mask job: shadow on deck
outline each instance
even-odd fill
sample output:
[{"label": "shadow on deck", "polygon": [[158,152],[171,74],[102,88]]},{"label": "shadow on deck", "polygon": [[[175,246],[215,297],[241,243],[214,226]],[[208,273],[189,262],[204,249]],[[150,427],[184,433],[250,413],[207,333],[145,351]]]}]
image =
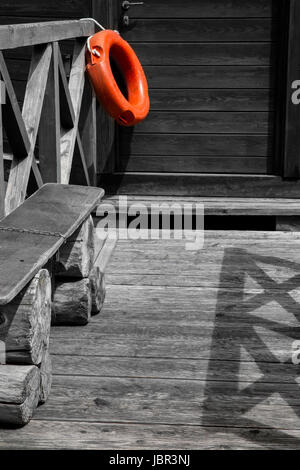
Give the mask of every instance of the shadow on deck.
[{"label": "shadow on deck", "polygon": [[292,354],[297,360],[296,341],[300,340],[299,315],[300,254],[299,249],[300,235],[280,232],[207,232],[204,250],[197,252],[185,252],[184,240],[120,241],[108,269],[108,291],[104,311],[84,328],[55,327],[52,331],[52,350],[55,376],[52,393],[48,402],[38,410],[33,421],[22,430],[0,431],[0,448],[72,448],[213,449],[300,448],[300,385],[299,366],[292,363]]}]

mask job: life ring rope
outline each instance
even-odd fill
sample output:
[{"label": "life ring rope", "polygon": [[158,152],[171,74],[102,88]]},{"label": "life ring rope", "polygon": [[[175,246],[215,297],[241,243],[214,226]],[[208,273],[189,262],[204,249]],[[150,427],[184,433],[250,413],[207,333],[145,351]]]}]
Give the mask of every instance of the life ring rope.
[{"label": "life ring rope", "polygon": [[[89,36],[87,40],[87,47],[90,53],[94,54],[96,57],[100,57],[100,55],[98,51],[95,48],[91,50],[90,41],[93,36]],[[81,18],[80,21],[84,21],[89,20],[95,23],[101,30],[106,31],[107,29],[96,20],[95,19],[91,17],[86,17],[88,18]],[[114,31],[119,34],[119,31],[115,30]]]}]

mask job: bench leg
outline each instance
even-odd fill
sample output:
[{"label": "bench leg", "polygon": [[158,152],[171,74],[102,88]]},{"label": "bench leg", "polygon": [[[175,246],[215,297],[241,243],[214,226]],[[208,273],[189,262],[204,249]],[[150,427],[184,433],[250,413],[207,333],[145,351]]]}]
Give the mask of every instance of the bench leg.
[{"label": "bench leg", "polygon": [[38,404],[40,393],[40,372],[38,366],[28,366],[0,365],[0,420],[1,424],[8,424],[16,426],[24,425],[29,422]]},{"label": "bench leg", "polygon": [[48,270],[41,269],[26,288],[23,289],[19,295],[8,304],[0,306],[0,339],[5,345],[5,362],[8,364],[29,364],[38,365],[41,363],[44,351],[48,349],[50,333],[51,311],[51,282]]}]

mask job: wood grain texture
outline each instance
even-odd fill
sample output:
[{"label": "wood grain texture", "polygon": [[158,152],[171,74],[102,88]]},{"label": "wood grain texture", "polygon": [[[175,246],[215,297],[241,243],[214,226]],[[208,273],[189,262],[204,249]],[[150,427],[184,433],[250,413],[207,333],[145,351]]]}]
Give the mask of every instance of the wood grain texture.
[{"label": "wood grain texture", "polygon": [[77,280],[57,281],[55,286],[52,305],[52,325],[86,325],[90,320],[91,316],[92,300],[91,287],[89,278],[83,278],[85,279]]},{"label": "wood grain texture", "polygon": [[300,194],[300,186],[297,180],[282,180],[280,176],[264,175],[222,174],[170,173],[164,174],[158,173],[132,172],[120,173],[113,175],[107,175],[103,176],[99,175],[98,184],[106,190],[107,194],[111,194],[153,196],[158,194],[163,196],[204,197],[243,197],[247,199],[252,198],[254,193],[257,197],[264,198],[281,198],[290,199],[291,197],[298,198]]},{"label": "wood grain texture", "polygon": [[285,86],[285,101],[284,118],[285,122],[284,126],[284,138],[283,151],[284,155],[282,164],[283,168],[283,173],[285,177],[295,178],[299,178],[300,172],[300,164],[298,148],[299,148],[299,135],[297,131],[297,125],[299,118],[298,94],[293,100],[293,93],[298,89],[299,81],[299,71],[297,58],[300,51],[299,47],[300,35],[299,31],[300,13],[299,2],[292,0],[289,4],[287,32],[287,56],[285,65],[286,69],[285,81],[283,86]]},{"label": "wood grain texture", "polygon": [[[144,241],[120,240],[107,268],[108,278],[116,277],[120,283],[107,286],[107,300],[100,316],[93,318],[85,328],[53,328],[51,349],[54,354],[54,383],[50,400],[36,414],[24,433],[0,431],[1,445],[5,447],[44,448],[122,448],[184,448],[277,449],[299,448],[300,430],[297,366],[291,363],[292,343],[299,334],[299,317],[297,295],[299,281],[298,234],[278,232],[207,232],[207,244],[203,252],[186,252],[183,240],[154,240]],[[228,256],[230,248],[249,251],[248,262],[245,255]],[[206,280],[211,275],[214,285],[197,287],[197,282]],[[157,276],[157,285],[150,284]],[[261,270],[257,271],[253,264],[259,265]],[[217,274],[218,266],[223,273]]]},{"label": "wood grain texture", "polygon": [[42,109],[48,76],[52,51],[51,44],[44,46],[35,46],[33,53],[22,111],[22,115],[30,144],[29,154],[20,161],[16,156],[13,160],[10,172],[6,194],[5,207],[6,214],[8,214],[24,201],[26,194],[31,168],[33,164],[35,146]]},{"label": "wood grain texture", "polygon": [[6,424],[17,426],[21,426],[29,422],[38,404],[39,390],[39,384],[40,380],[39,373],[39,369],[35,366],[23,366],[1,365],[0,370],[0,421],[2,425]]},{"label": "wood grain texture", "polygon": [[3,143],[3,132],[2,109],[2,105],[5,104],[5,96],[6,94],[4,81],[0,80],[1,93],[0,98],[1,102],[0,107],[0,215],[2,218],[5,214],[5,195],[4,174],[4,166]]},{"label": "wood grain texture", "polygon": [[[58,409],[64,410],[64,414],[70,418],[76,414],[81,421],[113,421],[112,413],[118,414],[119,422],[133,422],[135,416],[137,423],[166,424],[181,425],[186,424],[197,426],[204,421],[207,427],[221,425],[218,414],[222,412],[223,426],[235,428],[241,427],[261,429],[265,428],[264,420],[268,420],[271,428],[276,430],[276,422],[286,430],[299,429],[298,419],[291,423],[290,414],[293,410],[297,416],[299,400],[290,398],[296,393],[297,385],[281,385],[279,395],[289,396],[290,405],[281,403],[280,397],[273,393],[274,384],[256,384],[256,394],[253,398],[251,383],[246,384],[239,403],[235,397],[229,395],[232,390],[232,384],[224,381],[214,383],[214,394],[207,398],[205,384],[200,382],[170,380],[170,381],[143,379],[111,379],[102,378],[101,383],[96,378],[74,377],[56,377],[53,387],[54,393],[47,406],[39,410],[39,417],[48,420],[58,419],[59,413]],[[271,406],[274,411],[273,419],[267,414]],[[74,397],[76,392],[76,405],[69,397]],[[267,400],[267,404],[262,403]]]},{"label": "wood grain texture", "polygon": [[63,130],[61,137],[61,173],[62,171],[61,180],[63,184],[68,184],[70,179],[72,165],[73,155],[77,137],[78,129],[79,116],[85,80],[85,43],[78,39],[75,43],[73,56],[72,67],[69,80],[69,91],[75,115],[74,125],[71,129]]},{"label": "wood grain texture", "polygon": [[49,345],[51,314],[51,283],[49,273],[46,269],[42,269],[33,279],[29,285],[15,298],[9,303],[1,307],[0,313],[1,315],[0,336],[1,340],[5,345],[6,363],[13,364],[31,364],[38,365],[41,363],[43,356]]},{"label": "wood grain texture", "polygon": [[44,353],[39,369],[40,373],[40,385],[39,404],[44,404],[47,400],[49,397],[51,389],[52,383],[52,360],[48,350]]},{"label": "wood grain texture", "polygon": [[225,155],[232,156],[271,156],[272,152],[267,137],[262,135],[249,135],[245,134],[241,135],[199,134],[172,134],[166,133],[163,137],[159,134],[134,133],[128,139],[128,133],[122,131],[120,135],[121,156],[132,155],[158,155],[162,156],[167,155],[179,155],[210,156],[208,155],[219,156]]},{"label": "wood grain texture", "polygon": [[[229,66],[187,66],[183,67],[174,65],[164,66],[149,65],[144,67],[150,88],[161,89],[194,89],[203,88],[208,89],[213,88],[232,89],[234,82],[234,89],[246,89],[275,88],[276,70],[268,66],[237,66],[233,67]],[[28,72],[28,65],[26,61],[17,61],[8,57],[6,60],[8,69],[13,80],[19,98],[21,99],[24,85]]]},{"label": "wood grain texture", "polygon": [[199,88],[218,88],[231,89],[234,82],[234,88],[252,88],[256,89],[274,87],[275,76],[275,72],[270,66],[237,66],[233,67],[227,66],[185,66],[185,67],[173,65],[166,66],[148,65],[150,66],[143,66],[149,83],[150,88],[169,88],[173,89],[184,88],[198,89]]},{"label": "wood grain texture", "polygon": [[[160,196],[158,199],[157,196],[133,196],[127,196],[127,202],[128,206],[137,203],[144,206],[146,210],[150,210],[151,206],[154,212],[157,205],[159,206],[165,203],[171,206],[178,203],[193,205],[203,204],[205,215],[216,216],[268,216],[276,216],[281,217],[283,222],[285,217],[290,218],[300,216],[300,208],[299,199],[261,198],[233,198],[211,197],[190,197]],[[105,198],[105,202],[112,203],[117,211],[119,211],[119,200],[118,196],[107,196]],[[94,222],[97,223],[97,217]]]},{"label": "wood grain texture", "polygon": [[278,8],[279,4],[278,0],[249,0],[241,2],[240,0],[202,0],[196,3],[192,0],[187,0],[184,4],[179,0],[169,0],[162,2],[159,0],[153,0],[152,2],[135,8],[133,16],[137,18],[227,18],[249,18],[253,17],[264,18],[269,18],[278,15]]},{"label": "wood grain texture", "polygon": [[[94,377],[145,378],[154,377],[159,379],[196,380],[222,380],[225,376],[228,381],[235,381],[236,379],[234,364],[230,361],[220,359],[219,368],[212,372],[209,367],[209,359],[183,359],[165,358],[129,357],[94,356],[92,361],[90,356],[86,355],[73,356],[67,355],[53,354],[53,364],[56,375],[78,375],[88,377],[92,376]],[[294,364],[284,364],[267,362],[265,366],[268,379],[274,383],[293,383],[295,378]],[[253,361],[241,361],[239,380],[242,383],[249,382],[249,378],[253,372]]]},{"label": "wood grain texture", "polygon": [[53,182],[60,183],[61,179],[60,150],[60,129],[61,125],[60,118],[60,100],[59,81],[58,58],[58,44],[56,41],[52,46],[52,61],[50,66],[47,85],[44,100],[39,129],[39,165],[44,183]]},{"label": "wood grain texture", "polygon": [[[150,98],[152,111],[205,111],[226,111],[230,112],[237,111],[241,112],[244,111],[266,112],[274,108],[274,94],[272,90],[264,89],[234,89],[226,90],[225,88],[221,89],[199,89],[195,90],[191,88],[185,89],[177,88],[179,89],[150,89]],[[182,85],[182,82],[177,84]],[[148,119],[152,116],[151,114]]]},{"label": "wood grain texture", "polygon": [[102,309],[105,298],[106,292],[105,281],[105,277],[104,273],[101,273],[99,266],[94,266],[91,272],[89,277],[90,281],[91,292],[92,298],[92,307],[91,311],[92,315],[98,314]]},{"label": "wood grain texture", "polygon": [[55,0],[50,2],[46,0],[35,0],[31,1],[17,0],[14,2],[13,9],[10,0],[4,0],[1,5],[1,16],[13,15],[17,17],[23,16],[27,17],[37,16],[45,18],[49,17],[56,18],[80,18],[83,16],[88,16],[89,8],[88,2],[83,2],[80,0],[67,0],[62,4],[59,0]]},{"label": "wood grain texture", "polygon": [[[0,292],[0,303],[4,304],[12,300],[20,291],[56,252],[67,238],[79,227],[101,200],[103,193],[102,189],[67,185],[59,185],[49,183],[24,202],[21,206],[0,222],[1,238],[1,244],[4,248],[0,252],[1,264],[3,272],[0,277],[1,281]],[[14,232],[4,230],[8,227],[13,227],[18,230]],[[6,276],[9,271],[10,276]],[[43,234],[39,234],[42,230]]]},{"label": "wood grain texture", "polygon": [[55,266],[55,275],[58,277],[65,277],[78,278],[89,277],[94,261],[94,227],[92,217],[90,216],[75,233],[71,235],[59,250],[59,254]]},{"label": "wood grain texture", "polygon": [[90,185],[94,186],[96,185],[97,163],[97,132],[98,130],[96,120],[96,96],[91,86],[89,81],[86,81],[81,108],[81,114],[79,122],[79,127],[87,170],[89,178]]},{"label": "wood grain texture", "polygon": [[171,451],[175,449],[229,450],[254,450],[273,449],[284,450],[291,449],[298,450],[300,431],[295,430],[287,432],[277,433],[267,427],[259,430],[244,427],[239,430],[221,426],[213,427],[171,425],[135,424],[130,423],[120,424],[99,422],[99,423],[74,422],[62,420],[53,420],[49,421],[34,419],[26,428],[26,433],[7,430],[0,430],[1,441],[0,446],[5,449],[17,449],[21,448],[28,449],[91,449],[95,450],[120,449],[132,450],[159,449]]},{"label": "wood grain texture", "polygon": [[269,134],[273,128],[273,115],[268,112],[254,112],[249,113],[245,112],[208,112],[210,111],[202,112],[196,111],[182,112],[180,105],[176,111],[169,112],[165,111],[152,111],[148,118],[137,126],[135,132],[138,133],[144,133],[167,134],[171,133],[190,134],[207,134],[211,133],[218,134]]},{"label": "wood grain texture", "polygon": [[87,37],[94,34],[95,28],[94,24],[90,20],[84,21],[61,21],[12,25],[6,26],[7,25],[0,26],[0,40],[2,49],[12,49],[20,47],[32,46],[40,44],[47,43],[78,37]]},{"label": "wood grain texture", "polygon": [[267,174],[272,172],[272,162],[271,158],[261,157],[239,157],[221,156],[217,157],[211,156],[175,156],[171,155],[165,156],[147,156],[139,155],[126,158],[120,160],[119,165],[120,171],[126,172],[160,172],[158,173],[169,172],[170,166],[174,172],[209,173],[215,173],[219,172],[223,174],[229,173],[246,174]]},{"label": "wood grain texture", "polygon": [[[117,152],[117,129],[114,120],[107,114],[102,105],[98,103],[96,111],[97,129],[98,129],[97,136],[97,173],[110,173],[114,171]],[[92,16],[101,23],[105,24],[112,29],[117,29],[118,27],[119,15],[115,13],[114,9],[120,7],[120,3],[107,0],[97,1],[99,0],[92,0]]]},{"label": "wood grain texture", "polygon": [[260,66],[269,66],[272,55],[276,54],[276,46],[269,43],[242,43],[238,44],[221,42],[223,43],[173,43],[136,43],[134,46],[135,51],[143,65],[172,65],[170,66],[179,65],[183,66],[190,65],[198,66],[201,65],[215,65]]},{"label": "wood grain texture", "polygon": [[[277,174],[278,170],[273,163],[274,151],[272,145],[274,132],[272,110],[274,106],[271,89],[275,86],[275,66],[281,34],[279,2],[268,1],[264,4],[219,0],[211,2],[201,0],[196,4],[188,1],[183,5],[166,1],[132,7],[129,26],[122,29],[123,35],[132,45],[144,67],[150,88],[151,109],[148,118],[131,133],[120,131],[119,148],[121,158],[110,172],[132,173],[131,178],[138,172],[174,173],[259,174]],[[236,147],[236,142],[223,141],[223,152],[218,146],[222,135],[227,133],[235,136],[241,134],[247,139],[259,134],[266,149],[254,149],[249,141],[245,145],[245,153]],[[208,149],[204,141],[198,146],[201,134],[215,133],[215,147]],[[138,134],[151,133],[151,143]],[[258,159],[238,161],[241,155]],[[188,155],[206,157],[201,159],[183,158]],[[169,134],[177,134],[178,139],[175,144]],[[181,140],[184,133],[189,134],[188,140]],[[118,183],[123,187],[126,177]],[[188,176],[186,182],[188,192]]]},{"label": "wood grain texture", "polygon": [[225,41],[225,42],[258,41],[270,42],[276,36],[278,25],[270,18],[263,19],[259,18],[223,19],[213,19],[209,18],[197,19],[187,19],[183,18],[171,19],[140,19],[130,18],[130,27],[122,29],[122,35],[128,41],[134,42],[145,41],[153,42],[172,41],[177,42],[179,37],[181,42],[185,42],[192,41],[196,42]]},{"label": "wood grain texture", "polygon": [[[299,234],[275,232],[243,232],[206,231],[204,248],[197,252],[188,253],[184,248],[180,253],[180,247],[184,247],[186,239],[175,241],[171,233],[171,239],[161,241],[162,247],[157,249],[159,242],[154,240],[124,241],[120,240],[114,253],[107,270],[108,282],[114,284],[113,280],[120,276],[127,280],[124,284],[148,285],[157,285],[161,281],[161,285],[172,286],[173,282],[177,287],[181,281],[183,286],[213,287],[218,288],[223,258],[228,246],[230,255],[224,262],[225,273],[222,280],[226,288],[235,287],[234,282],[242,278],[245,268],[249,265],[250,271],[260,276],[264,274],[263,270],[259,273],[255,268],[255,264],[251,265],[251,256],[255,253],[262,255],[261,263],[264,263],[263,253],[267,262],[272,264],[277,281],[283,281],[290,267],[292,273],[298,274],[297,254],[285,251],[290,244],[298,243]],[[273,258],[271,254],[275,249],[278,256]],[[235,269],[235,273],[231,279],[230,269]],[[130,275],[135,276],[131,282]],[[180,276],[178,272],[178,264],[180,268]],[[238,210],[237,214],[245,213]],[[211,213],[216,213],[213,207]],[[139,276],[139,282],[135,281]],[[128,266],[127,271],[124,266]]]}]

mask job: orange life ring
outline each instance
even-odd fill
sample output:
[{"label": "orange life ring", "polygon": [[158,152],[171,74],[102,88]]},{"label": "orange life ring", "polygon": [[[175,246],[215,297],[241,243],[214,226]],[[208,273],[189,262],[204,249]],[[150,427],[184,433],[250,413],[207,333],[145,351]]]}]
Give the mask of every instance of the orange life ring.
[{"label": "orange life ring", "polygon": [[[89,39],[89,45],[87,55],[87,71],[94,89],[97,97],[107,111],[120,125],[128,127],[136,124],[145,119],[149,111],[150,105],[147,81],[142,67],[135,53],[131,47],[117,32],[110,30],[105,30],[97,33]],[[110,64],[111,58],[115,62],[121,73],[126,84],[128,97],[124,96],[115,79]]]}]

